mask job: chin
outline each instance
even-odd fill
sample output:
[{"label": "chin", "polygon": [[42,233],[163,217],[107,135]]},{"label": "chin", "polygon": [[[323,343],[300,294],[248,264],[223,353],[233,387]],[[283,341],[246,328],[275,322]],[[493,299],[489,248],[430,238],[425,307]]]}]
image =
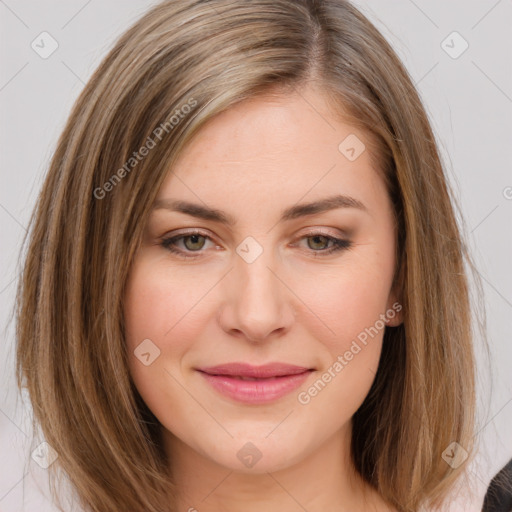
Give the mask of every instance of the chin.
[{"label": "chin", "polygon": [[243,437],[231,439],[227,443],[217,444],[209,453],[209,458],[217,464],[237,473],[256,475],[279,471],[288,468],[301,459],[301,453],[294,453],[293,448],[297,446],[291,446],[277,437],[273,440],[262,438],[258,436],[244,435]]}]

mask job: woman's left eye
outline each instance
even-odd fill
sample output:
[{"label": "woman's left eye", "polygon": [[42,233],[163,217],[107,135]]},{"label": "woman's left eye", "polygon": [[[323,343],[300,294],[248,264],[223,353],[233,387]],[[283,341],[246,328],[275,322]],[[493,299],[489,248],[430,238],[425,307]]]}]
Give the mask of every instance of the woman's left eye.
[{"label": "woman's left eye", "polygon": [[[210,237],[199,232],[190,232],[172,237],[162,239],[160,245],[167,250],[184,258],[194,258],[200,255],[201,251],[205,245],[205,241],[211,241]],[[308,233],[299,240],[311,240],[308,245],[312,252],[321,255],[326,255],[349,248],[353,245],[349,240],[337,238],[332,236],[321,233]],[[333,244],[329,247],[316,250],[315,247],[328,245],[329,243]],[[185,248],[178,248],[179,242],[183,242]],[[198,254],[189,254],[191,253],[200,253]]]},{"label": "woman's left eye", "polygon": [[[314,250],[313,252],[320,255],[327,255],[339,251],[350,248],[352,246],[352,242],[346,239],[343,239],[320,233],[310,233],[300,239],[303,240],[313,240],[313,245],[322,245],[331,243],[332,245],[328,248],[320,250]],[[310,249],[312,244],[308,242]]]}]

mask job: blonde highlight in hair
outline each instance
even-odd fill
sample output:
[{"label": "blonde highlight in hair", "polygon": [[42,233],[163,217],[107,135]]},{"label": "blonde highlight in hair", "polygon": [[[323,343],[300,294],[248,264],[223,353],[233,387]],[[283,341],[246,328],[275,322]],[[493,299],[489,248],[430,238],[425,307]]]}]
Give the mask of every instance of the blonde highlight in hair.
[{"label": "blonde highlight in hair", "polygon": [[[346,0],[253,0],[245,2],[222,0],[175,0],[157,4],[119,39],[81,92],[58,143],[31,221],[27,253],[17,299],[17,386],[27,388],[34,408],[34,422],[40,425],[46,440],[59,454],[58,465],[70,479],[83,506],[94,512],[174,510],[175,491],[163,449],[159,424],[138,393],[130,377],[124,341],[123,300],[126,280],[154,199],[170,168],[205,122],[243,100],[266,94],[286,94],[313,83],[328,97],[333,114],[363,129],[368,134],[373,161],[384,177],[394,205],[398,232],[396,280],[404,313],[403,325],[386,329],[380,365],[371,390],[354,417],[352,456],[357,472],[400,512],[413,511],[424,505],[440,508],[472,458],[454,470],[443,460],[442,453],[454,440],[472,455],[475,406],[475,363],[473,354],[469,294],[464,262],[469,260],[456,221],[448,186],[429,121],[410,77],[388,42],[364,16]],[[143,159],[126,166],[149,139],[156,143]],[[157,127],[166,127],[160,140],[154,140]],[[168,121],[175,114],[179,122],[171,126]],[[187,114],[182,106],[197,105]]]}]

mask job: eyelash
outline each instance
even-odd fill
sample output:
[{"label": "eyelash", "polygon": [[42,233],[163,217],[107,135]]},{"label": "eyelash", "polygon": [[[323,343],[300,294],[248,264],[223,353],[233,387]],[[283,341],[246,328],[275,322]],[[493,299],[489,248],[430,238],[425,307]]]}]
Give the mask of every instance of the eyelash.
[{"label": "eyelash", "polygon": [[[175,244],[177,240],[183,239],[194,235],[198,235],[210,240],[210,237],[198,231],[190,231],[176,236],[162,239],[160,243],[161,246],[170,252],[184,259],[190,259],[198,257],[202,251],[191,251],[198,254],[190,255],[180,249],[176,249]],[[331,248],[317,251],[313,251],[313,253],[318,253],[322,256],[329,255],[339,251],[350,249],[352,246],[352,242],[348,240],[334,237],[318,232],[312,232],[304,235],[299,240],[321,236],[334,244]]]}]

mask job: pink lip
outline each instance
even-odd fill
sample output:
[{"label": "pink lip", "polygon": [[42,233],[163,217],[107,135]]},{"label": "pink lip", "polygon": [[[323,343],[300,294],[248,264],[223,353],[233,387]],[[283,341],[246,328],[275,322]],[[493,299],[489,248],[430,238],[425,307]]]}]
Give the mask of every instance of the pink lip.
[{"label": "pink lip", "polygon": [[[273,401],[289,393],[298,387],[306,380],[313,369],[280,363],[273,363],[261,366],[254,366],[243,363],[230,363],[211,367],[197,369],[212,387],[224,395],[241,402],[251,404],[261,404]],[[241,380],[243,378],[256,380]]]}]

